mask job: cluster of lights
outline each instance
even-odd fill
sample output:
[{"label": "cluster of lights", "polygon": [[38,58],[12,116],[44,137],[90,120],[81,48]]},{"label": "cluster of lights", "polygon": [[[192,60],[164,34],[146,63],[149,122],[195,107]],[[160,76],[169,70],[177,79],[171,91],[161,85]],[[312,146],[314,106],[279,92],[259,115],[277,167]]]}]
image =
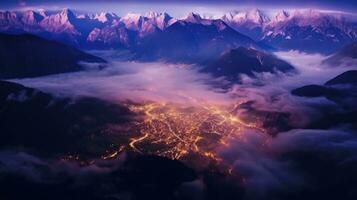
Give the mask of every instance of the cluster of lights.
[{"label": "cluster of lights", "polygon": [[238,138],[242,137],[242,131],[249,129],[260,129],[257,123],[247,123],[241,120],[234,112],[239,104],[229,107],[208,105],[190,106],[181,106],[176,104],[154,103],[140,105],[134,105],[128,106],[132,111],[143,115],[144,119],[136,122],[135,127],[141,135],[137,137],[132,138],[129,147],[136,152],[151,154],[167,157],[173,159],[180,159],[192,152],[218,161],[221,160],[214,150],[220,145],[227,145],[230,138]]},{"label": "cluster of lights", "polygon": [[[131,111],[137,113],[139,117],[134,123],[130,125],[129,132],[134,133],[136,136],[120,142],[117,145],[113,144],[101,157],[102,160],[108,160],[118,157],[122,151],[133,151],[144,154],[149,154],[166,157],[171,159],[192,160],[190,155],[194,155],[203,158],[207,161],[213,161],[218,164],[230,174],[233,174],[233,168],[230,164],[222,162],[222,158],[218,155],[217,150],[220,147],[229,145],[229,140],[234,139],[245,140],[243,131],[250,129],[256,129],[260,132],[264,132],[258,122],[252,122],[248,123],[240,119],[237,113],[240,104],[229,106],[220,106],[203,104],[191,106],[185,106],[176,104],[158,103],[149,103],[147,104],[131,104],[127,105]],[[97,160],[82,160],[78,154],[64,156],[62,160],[79,162],[82,165],[89,165],[95,163]]]}]

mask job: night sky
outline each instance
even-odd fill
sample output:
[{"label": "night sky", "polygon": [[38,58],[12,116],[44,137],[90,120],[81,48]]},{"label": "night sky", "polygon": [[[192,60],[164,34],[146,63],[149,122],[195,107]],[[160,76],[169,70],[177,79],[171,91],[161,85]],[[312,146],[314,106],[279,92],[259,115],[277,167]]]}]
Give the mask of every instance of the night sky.
[{"label": "night sky", "polygon": [[104,0],[96,1],[92,0],[68,1],[59,1],[27,0],[2,0],[0,3],[1,10],[20,10],[44,8],[50,10],[59,10],[65,7],[85,12],[96,12],[105,11],[114,12],[120,14],[124,14],[130,12],[141,12],[154,11],[161,12],[165,11],[174,16],[180,16],[184,15],[188,12],[193,11],[203,14],[219,14],[233,10],[252,8],[258,8],[273,11],[283,9],[310,8],[315,8],[334,11],[343,11],[352,14],[357,10],[357,0],[298,0],[300,1],[292,0],[220,0],[165,0],[129,0]]}]

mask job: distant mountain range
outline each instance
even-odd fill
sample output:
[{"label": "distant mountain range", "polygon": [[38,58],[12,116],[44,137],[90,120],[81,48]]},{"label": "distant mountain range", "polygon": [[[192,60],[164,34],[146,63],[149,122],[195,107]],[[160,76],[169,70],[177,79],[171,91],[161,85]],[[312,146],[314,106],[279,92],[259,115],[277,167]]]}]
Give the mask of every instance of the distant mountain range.
[{"label": "distant mountain range", "polygon": [[198,15],[192,13],[184,20],[179,20],[174,23],[163,30],[142,38],[140,40],[134,48],[134,52],[138,55],[138,59],[155,60],[162,58],[171,61],[178,61],[193,62],[211,60],[219,56],[224,52],[230,49],[240,47],[263,49],[254,40],[234,30],[221,20],[204,20]]},{"label": "distant mountain range", "polygon": [[238,31],[243,33],[262,43],[267,44],[279,50],[298,50],[311,53],[320,53],[329,54],[357,39],[357,30],[354,24],[348,21],[340,15],[323,13],[317,10],[310,9],[308,10],[297,10],[289,12],[283,10],[275,14],[275,16],[271,19],[260,10],[256,9],[246,12],[237,12],[229,13],[223,16],[223,20]]},{"label": "distant mountain range", "polygon": [[[186,22],[182,22],[177,24],[181,28],[176,28],[172,25],[173,31],[169,27],[166,34],[182,38],[181,43],[177,43],[174,48],[170,49],[170,46],[165,46],[166,42],[161,45],[147,44],[140,44],[148,46],[144,50],[137,49],[142,55],[146,55],[148,59],[159,59],[161,55],[173,61],[195,61],[202,55],[201,59],[207,62],[199,62],[200,66],[203,66],[201,72],[208,73],[216,77],[224,77],[233,83],[239,82],[239,74],[245,74],[254,77],[255,73],[266,72],[290,72],[294,70],[294,67],[284,61],[279,59],[271,54],[259,51],[252,48],[238,47],[225,52],[222,55],[218,53],[225,48],[217,49],[219,42],[225,43],[217,40],[214,44],[210,43],[207,38],[195,38],[195,34],[191,34],[183,35],[179,30],[185,30]],[[101,63],[105,63],[106,61],[98,57],[89,54],[70,46],[54,41],[50,41],[30,34],[12,35],[0,33],[0,78],[6,79],[32,77],[69,72],[75,72],[83,69],[83,67],[79,62]],[[212,49],[209,46],[201,47],[204,51],[198,51],[199,47],[195,47],[196,43],[192,42],[193,39],[199,40],[207,40],[204,43],[217,47]],[[221,32],[227,36],[238,37],[237,33],[229,29],[223,29]],[[209,31],[213,29],[214,25],[206,27],[202,30],[198,27],[191,27],[191,29],[199,29],[194,33],[199,33],[199,31]],[[246,41],[250,43],[250,40],[242,36],[241,41],[237,40],[237,43]],[[169,42],[170,37],[165,38],[163,35],[162,39]],[[184,50],[189,44],[193,49]],[[207,52],[206,56],[201,52]],[[189,26],[196,26],[194,23]],[[190,45],[190,41],[195,45]],[[187,39],[188,43],[184,43]]]},{"label": "distant mountain range", "polygon": [[[192,52],[199,57],[204,57],[210,47],[218,52],[222,50],[241,46],[262,49],[269,47],[279,50],[286,50],[293,49],[311,52],[330,53],[356,40],[357,36],[356,26],[348,22],[342,17],[324,13],[315,10],[297,11],[288,12],[284,11],[278,12],[272,20],[260,10],[256,9],[245,12],[231,12],[217,19],[208,19],[194,13],[189,13],[184,19],[176,19],[165,13],[159,13],[151,12],[145,15],[135,14],[130,13],[122,17],[112,13],[103,13],[92,15],[77,15],[67,8],[58,13],[50,14],[44,10],[37,12],[31,10],[23,12],[0,12],[0,32],[19,33],[26,32],[38,35],[49,39],[53,39],[83,48],[123,48],[131,50],[146,59],[164,55],[171,59],[172,55],[165,55],[173,49],[179,49],[184,46],[188,57],[193,57]],[[154,52],[148,52],[147,48],[152,48]]]},{"label": "distant mountain range", "polygon": [[100,58],[81,51],[73,47],[65,45],[59,42],[51,41],[32,35],[27,34],[21,35],[14,35],[2,34],[0,33],[0,60],[1,65],[0,70],[0,78],[19,78],[40,76],[59,73],[79,71],[83,68],[79,63],[81,61],[87,62],[104,63],[105,61]]},{"label": "distant mountain range", "polygon": [[269,72],[274,73],[279,71],[282,72],[293,72],[295,68],[288,63],[270,54],[262,52],[253,49],[249,49],[242,47],[238,47],[240,48],[233,49],[227,52],[222,55],[216,60],[209,63],[206,67],[202,69],[202,72],[210,73],[214,76],[219,77],[223,76],[228,80],[235,82],[239,82],[239,74],[245,74],[253,77],[256,75],[253,73]]},{"label": "distant mountain range", "polygon": [[192,13],[182,20],[174,19],[165,13],[150,13],[144,16],[136,14],[131,14],[121,17],[111,13],[103,13],[91,16],[87,15],[76,16],[70,9],[65,9],[60,12],[50,15],[45,12],[26,11],[22,13],[8,12],[4,12],[0,13],[0,31],[8,33],[21,33],[26,32],[40,36],[45,38],[57,40],[77,47],[95,49],[109,48],[122,49],[128,49],[135,53],[136,59],[151,60],[161,58],[172,61],[193,60],[203,59],[212,55],[219,54],[225,50],[239,46],[252,47],[260,49],[259,45],[252,39],[237,32],[221,20],[207,20],[203,19],[198,15]]}]

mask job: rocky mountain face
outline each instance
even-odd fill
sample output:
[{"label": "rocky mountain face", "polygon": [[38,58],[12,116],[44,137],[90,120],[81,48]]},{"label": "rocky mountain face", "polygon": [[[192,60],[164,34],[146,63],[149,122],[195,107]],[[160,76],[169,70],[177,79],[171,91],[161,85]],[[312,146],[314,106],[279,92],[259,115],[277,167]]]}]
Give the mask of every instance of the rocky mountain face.
[{"label": "rocky mountain face", "polygon": [[222,20],[238,31],[251,37],[257,41],[261,39],[263,35],[263,31],[265,24],[270,23],[270,19],[260,10],[258,9],[254,9],[252,10],[239,12],[239,11],[230,12],[224,15],[223,14]]},{"label": "rocky mountain face", "polygon": [[204,20],[197,16],[189,15],[186,19],[177,21],[162,31],[142,39],[139,44],[135,48],[135,52],[137,52],[141,59],[153,60],[154,59],[165,58],[165,60],[181,62],[199,62],[213,59],[228,49],[244,46],[245,47],[261,49],[259,45],[250,38],[237,32],[220,20]]},{"label": "rocky mountain face", "polygon": [[179,20],[173,18],[166,13],[159,13],[151,12],[145,15],[130,13],[122,17],[119,17],[112,13],[101,13],[93,16],[87,15],[75,15],[70,9],[65,9],[58,13],[50,15],[45,15],[32,11],[27,11],[24,13],[6,12],[0,13],[2,14],[0,30],[3,32],[12,33],[28,32],[42,37],[64,42],[71,45],[83,48],[98,49],[127,49],[135,53],[136,59],[148,60],[159,59],[171,61],[180,61],[190,62],[204,59],[215,54],[219,54],[228,49],[240,46],[260,48],[258,44],[248,37],[241,34],[230,27],[226,23],[219,19],[215,20],[210,20],[204,19],[197,14],[191,13],[184,19]]},{"label": "rocky mountain face", "polygon": [[253,73],[268,72],[274,73],[279,71],[282,72],[293,72],[295,68],[288,63],[270,54],[258,51],[254,49],[249,49],[242,47],[238,47],[240,48],[230,50],[224,54],[214,61],[209,63],[207,66],[202,69],[202,73],[203,72],[209,73],[216,77],[224,77],[229,80],[235,82],[239,82],[239,74],[245,74],[253,77],[256,75]]},{"label": "rocky mountain face", "polygon": [[6,12],[0,12],[0,31],[8,33],[18,33],[25,32],[35,34],[43,37],[68,43],[75,46],[84,47],[88,44],[96,42],[105,44],[111,47],[116,47],[117,37],[123,47],[124,46],[133,45],[132,41],[126,40],[128,32],[135,32],[135,36],[142,37],[151,33],[157,29],[162,30],[176,21],[166,13],[156,13],[152,12],[145,16],[130,13],[122,17],[118,17],[116,14],[103,12],[95,15],[77,15],[72,11],[68,9],[63,9],[62,11],[50,15],[45,12],[38,12],[29,10],[22,13],[5,11]]},{"label": "rocky mountain face", "polygon": [[348,22],[341,16],[321,12],[317,10],[297,10],[288,12],[283,10],[275,14],[275,16],[271,18],[267,17],[262,11],[256,9],[246,12],[232,12],[223,16],[223,20],[228,24],[237,30],[253,38],[258,41],[276,48],[278,50],[299,50],[304,52],[329,54],[357,39],[357,30],[353,24],[353,23]]},{"label": "rocky mountain face", "polygon": [[304,12],[298,11],[289,14],[285,20],[279,21],[275,21],[266,26],[262,40],[275,47],[283,49],[295,49],[307,52],[315,53],[316,52],[329,54],[357,39],[357,30],[352,28],[352,26],[346,22],[343,18],[318,12],[314,10],[309,10]]},{"label": "rocky mountain face", "polygon": [[46,40],[39,37],[27,34],[21,35],[16,35],[0,34],[0,78],[18,78],[40,76],[59,73],[78,71],[82,69],[82,67],[79,63],[80,61],[89,62],[104,63],[105,61],[98,57],[88,54],[70,46],[65,45],[61,43]]},{"label": "rocky mountain face", "polygon": [[155,60],[160,59],[177,62],[196,62],[209,59],[214,55],[218,55],[227,49],[242,46],[248,47],[261,48],[254,40],[234,30],[221,20],[207,20],[196,14],[191,13],[184,19],[178,20],[171,17],[165,13],[151,13],[145,16],[134,14],[129,14],[112,23],[107,25],[101,29],[97,28],[90,33],[87,40],[89,45],[105,48],[112,47],[123,47],[132,50],[135,54],[135,58],[141,60]]},{"label": "rocky mountain face", "polygon": [[[151,12],[145,15],[130,13],[124,16],[120,17],[113,13],[103,13],[92,15],[77,15],[69,9],[65,9],[60,12],[48,15],[45,11],[38,12],[29,10],[21,13],[5,11],[0,13],[0,32],[15,33],[25,32],[35,34],[39,36],[60,41],[72,45],[83,48],[123,48],[131,50],[136,50],[148,44],[148,40],[154,45],[165,42],[160,39],[168,36],[175,43],[181,43],[181,38],[168,34],[172,29],[186,26],[185,30],[176,30],[183,31],[185,35],[193,34],[198,30],[190,29],[200,26],[202,30],[215,25],[216,31],[201,32],[194,37],[199,38],[209,38],[209,42],[216,42],[216,40],[225,40],[227,44],[234,43],[242,39],[241,33],[259,42],[239,42],[241,46],[247,47],[258,46],[262,48],[269,47],[279,50],[298,50],[308,52],[316,52],[328,54],[356,40],[357,36],[356,26],[343,18],[334,14],[329,14],[314,10],[280,11],[273,17],[269,17],[262,11],[258,9],[228,13],[217,19],[206,18],[194,13],[189,13],[186,18],[176,19],[165,13]],[[237,32],[229,35],[238,35],[235,39],[220,33],[223,29]],[[185,50],[189,50],[192,46],[188,46]]]}]

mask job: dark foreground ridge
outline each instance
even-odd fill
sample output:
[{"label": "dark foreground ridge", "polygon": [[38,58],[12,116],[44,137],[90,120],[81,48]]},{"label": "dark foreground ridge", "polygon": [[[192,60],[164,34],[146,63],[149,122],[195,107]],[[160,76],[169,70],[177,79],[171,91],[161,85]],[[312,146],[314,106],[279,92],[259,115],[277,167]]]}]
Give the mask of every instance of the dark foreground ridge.
[{"label": "dark foreground ridge", "polygon": [[45,75],[61,73],[78,71],[84,68],[78,63],[81,61],[85,62],[106,63],[103,59],[89,54],[72,47],[53,41],[46,40],[39,37],[27,34],[19,35],[14,35],[0,34],[0,78],[19,78],[41,76]]},{"label": "dark foreground ridge", "polygon": [[125,107],[94,98],[82,98],[74,100],[67,98],[56,98],[51,95],[15,83],[0,81],[0,150],[9,148],[12,149],[24,148],[29,150],[37,155],[50,156],[64,155],[70,152],[75,152],[80,153],[86,157],[97,157],[103,154],[109,148],[113,141],[112,136],[105,131],[108,126],[112,124],[124,124],[130,121],[133,114]]},{"label": "dark foreground ridge", "polygon": [[321,119],[315,120],[317,121],[310,126],[313,128],[330,128],[337,125],[349,125],[353,127],[351,128],[357,129],[357,117],[357,87],[356,80],[357,70],[350,70],[352,71],[347,71],[329,80],[323,85],[308,85],[292,90],[291,93],[296,96],[304,97],[309,98],[325,98],[334,103],[332,104],[316,106],[321,112],[323,117]]}]

